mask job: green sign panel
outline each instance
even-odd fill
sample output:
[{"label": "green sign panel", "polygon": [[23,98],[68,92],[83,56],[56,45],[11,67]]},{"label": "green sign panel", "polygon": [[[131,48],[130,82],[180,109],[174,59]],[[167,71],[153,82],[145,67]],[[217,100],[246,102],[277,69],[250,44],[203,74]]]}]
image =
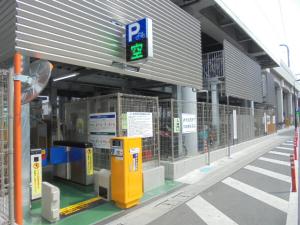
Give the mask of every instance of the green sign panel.
[{"label": "green sign panel", "polygon": [[180,118],[174,118],[174,133],[180,133],[181,123],[180,122]]}]

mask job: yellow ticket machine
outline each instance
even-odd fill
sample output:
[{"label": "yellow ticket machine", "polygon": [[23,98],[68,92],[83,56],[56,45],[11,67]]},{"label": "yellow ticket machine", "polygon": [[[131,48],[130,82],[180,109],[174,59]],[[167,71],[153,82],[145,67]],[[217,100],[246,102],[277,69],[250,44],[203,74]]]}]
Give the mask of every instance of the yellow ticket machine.
[{"label": "yellow ticket machine", "polygon": [[117,137],[112,139],[111,160],[111,188],[112,200],[115,201],[116,205],[121,208],[129,208],[135,205],[139,204],[140,200],[143,195],[142,163],[142,139],[137,137]]}]

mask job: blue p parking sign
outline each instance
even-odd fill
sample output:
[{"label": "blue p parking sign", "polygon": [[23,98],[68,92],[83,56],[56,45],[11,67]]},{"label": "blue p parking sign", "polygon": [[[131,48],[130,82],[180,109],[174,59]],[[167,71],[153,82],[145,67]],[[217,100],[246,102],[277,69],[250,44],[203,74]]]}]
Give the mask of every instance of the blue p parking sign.
[{"label": "blue p parking sign", "polygon": [[153,43],[152,20],[148,18],[145,18],[126,25],[126,61],[129,62],[144,60],[148,58],[149,57],[153,57]]}]

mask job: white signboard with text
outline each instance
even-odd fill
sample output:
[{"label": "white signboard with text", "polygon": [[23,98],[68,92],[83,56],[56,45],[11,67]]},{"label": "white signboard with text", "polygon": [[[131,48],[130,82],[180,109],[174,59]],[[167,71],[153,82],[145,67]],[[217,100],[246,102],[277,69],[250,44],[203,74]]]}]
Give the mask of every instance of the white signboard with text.
[{"label": "white signboard with text", "polygon": [[197,132],[197,119],[196,115],[192,114],[182,113],[182,133],[193,133]]},{"label": "white signboard with text", "polygon": [[91,142],[95,148],[99,148],[110,149],[110,139],[116,136],[116,115],[115,111],[110,113],[102,113],[90,114],[89,117],[89,142]]},{"label": "white signboard with text", "polygon": [[135,136],[139,136],[143,138],[152,137],[153,137],[153,122],[152,113],[150,112],[127,112],[127,136],[130,137]]}]

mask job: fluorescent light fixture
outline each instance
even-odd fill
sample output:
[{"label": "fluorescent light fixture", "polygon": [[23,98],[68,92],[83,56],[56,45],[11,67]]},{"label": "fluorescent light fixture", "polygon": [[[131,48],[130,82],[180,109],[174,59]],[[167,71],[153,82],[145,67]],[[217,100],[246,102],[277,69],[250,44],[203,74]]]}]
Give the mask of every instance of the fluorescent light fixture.
[{"label": "fluorescent light fixture", "polygon": [[53,79],[54,82],[62,80],[67,79],[78,76],[80,73],[76,73],[78,72],[70,74],[69,74],[62,77],[57,78]]}]

